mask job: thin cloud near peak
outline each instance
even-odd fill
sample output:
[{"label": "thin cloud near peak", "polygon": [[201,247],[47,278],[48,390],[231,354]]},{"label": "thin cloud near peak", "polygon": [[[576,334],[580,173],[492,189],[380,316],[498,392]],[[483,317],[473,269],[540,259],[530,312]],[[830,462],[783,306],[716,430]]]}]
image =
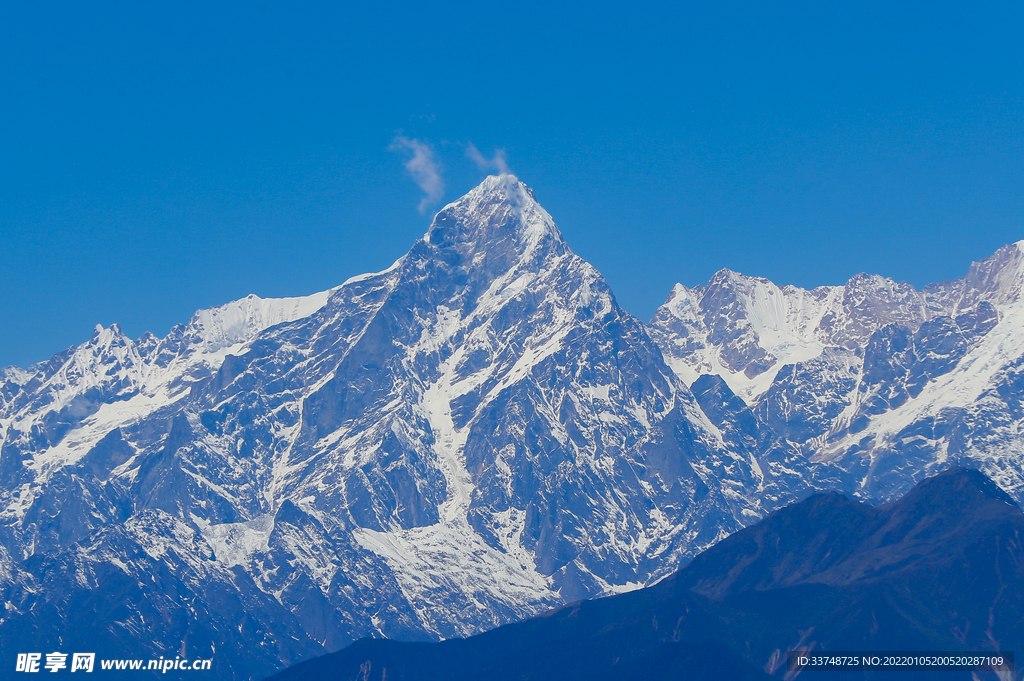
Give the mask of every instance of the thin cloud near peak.
[{"label": "thin cloud near peak", "polygon": [[405,168],[425,195],[418,205],[418,209],[421,214],[425,213],[429,205],[441,199],[444,193],[444,183],[441,173],[441,167],[430,145],[418,139],[407,137],[403,135],[396,135],[389,146],[388,150],[405,154],[408,158],[405,164]]},{"label": "thin cloud near peak", "polygon": [[484,171],[493,169],[498,171],[499,174],[506,174],[509,172],[504,149],[496,149],[494,157],[489,159],[485,157],[472,143],[468,143],[466,149],[466,156],[473,160],[479,169]]}]

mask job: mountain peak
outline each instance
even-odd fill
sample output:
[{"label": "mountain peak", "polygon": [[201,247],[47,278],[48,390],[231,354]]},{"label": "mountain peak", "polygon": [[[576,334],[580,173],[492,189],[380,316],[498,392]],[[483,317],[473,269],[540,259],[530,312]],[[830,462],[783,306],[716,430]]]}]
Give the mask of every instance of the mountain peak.
[{"label": "mountain peak", "polygon": [[537,203],[532,190],[515,176],[509,173],[497,175],[491,175],[485,178],[479,185],[469,192],[467,196],[477,194],[500,193],[511,201],[528,202]]},{"label": "mountain peak", "polygon": [[435,217],[423,241],[438,247],[475,250],[479,247],[510,242],[519,250],[527,252],[534,251],[543,244],[548,244],[559,254],[569,251],[560,232],[549,214],[537,202],[532,190],[513,175],[507,174],[487,176],[480,184],[458,200],[445,206]]},{"label": "mountain peak", "polygon": [[934,476],[923,480],[904,496],[890,505],[902,504],[905,506],[923,503],[930,506],[941,506],[947,509],[953,517],[965,515],[971,509],[986,501],[999,501],[1017,509],[1016,502],[990,478],[975,468],[953,467]]},{"label": "mountain peak", "polygon": [[974,299],[986,300],[998,306],[1008,305],[1020,300],[1021,292],[1024,287],[1024,241],[1019,241],[1000,248],[991,256],[980,261],[972,263],[968,273],[964,280],[966,297],[964,303],[971,304]]}]

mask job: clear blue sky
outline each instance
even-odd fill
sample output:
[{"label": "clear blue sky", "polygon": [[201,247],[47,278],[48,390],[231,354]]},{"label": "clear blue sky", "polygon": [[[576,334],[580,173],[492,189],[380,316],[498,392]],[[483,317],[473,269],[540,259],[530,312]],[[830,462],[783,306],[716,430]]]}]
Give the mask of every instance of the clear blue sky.
[{"label": "clear blue sky", "polygon": [[149,330],[161,335],[199,309],[247,295],[296,296],[335,286],[352,275],[386,267],[423,234],[431,217],[416,210],[424,196],[403,166],[407,157],[389,148],[398,134],[431,145],[442,170],[446,190],[433,209],[471,189],[484,175],[464,153],[470,141],[487,155],[504,148],[511,171],[530,184],[578,253],[602,270],[625,308],[646,321],[677,281],[696,286],[722,267],[803,286],[840,283],[862,270],[917,284],[963,276],[969,263],[1024,235],[1024,4],[1014,3],[662,3],[238,3],[8,3],[0,20],[0,366],[32,363],[88,338],[94,324],[118,322],[133,337]]}]

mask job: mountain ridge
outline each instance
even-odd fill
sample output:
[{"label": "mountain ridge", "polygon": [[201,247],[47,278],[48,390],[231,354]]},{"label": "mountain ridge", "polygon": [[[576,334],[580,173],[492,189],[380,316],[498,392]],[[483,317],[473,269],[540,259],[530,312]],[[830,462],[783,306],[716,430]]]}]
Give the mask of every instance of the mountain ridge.
[{"label": "mountain ridge", "polygon": [[1021,321],[1024,284],[1024,242],[1016,242],[972,266],[963,278],[917,289],[878,277],[857,275],[842,287],[822,287],[808,291],[734,273],[717,276],[705,287],[677,287],[651,321],[650,332],[678,376],[691,387],[702,376],[719,376],[754,412],[760,430],[779,437],[800,454],[784,457],[817,479],[812,486],[837,489],[883,502],[906,491],[913,482],[950,465],[976,465],[1002,484],[1019,503],[1023,492],[1015,424],[1019,419],[1016,393],[1011,389],[1022,354]]}]

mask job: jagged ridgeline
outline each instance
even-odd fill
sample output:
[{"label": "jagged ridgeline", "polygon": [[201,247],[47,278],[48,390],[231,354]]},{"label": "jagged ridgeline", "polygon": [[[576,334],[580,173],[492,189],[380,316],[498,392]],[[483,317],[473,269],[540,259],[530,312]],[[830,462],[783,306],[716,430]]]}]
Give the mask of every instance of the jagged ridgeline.
[{"label": "jagged ridgeline", "polygon": [[[677,285],[648,327],[676,373],[690,386],[705,412],[727,432],[741,424],[742,434],[759,438],[758,455],[765,456],[774,445],[764,442],[766,436],[782,441],[781,449],[762,466],[767,480],[782,480],[793,474],[811,476],[819,489],[836,489],[875,501],[891,501],[928,476],[956,464],[980,469],[995,480],[1020,503],[1024,494],[1024,439],[1019,435],[1024,394],[1024,241],[1002,248],[990,258],[973,264],[965,278],[926,286],[923,291],[879,276],[857,275],[846,284],[806,290],[722,270],[707,285],[690,289]],[[714,416],[724,403],[750,409],[738,422],[728,412]]]},{"label": "jagged ridgeline", "polygon": [[876,277],[857,277],[846,286],[803,291],[723,271],[706,288],[677,288],[649,327],[620,309],[602,275],[571,251],[553,221],[516,177],[492,177],[438,213],[425,236],[391,267],[306,298],[265,300],[252,296],[194,316],[162,338],[129,339],[115,326],[37,366],[0,372],[0,633],[0,655],[74,645],[118,657],[174,654],[215,658],[219,678],[250,679],[367,636],[423,641],[472,634],[567,602],[652,584],[716,542],[813,489],[838,489],[872,501],[893,498],[933,471],[970,459],[1020,501],[1020,391],[1015,373],[1023,354],[1020,249],[1012,245],[974,267],[967,279],[920,291]]}]

